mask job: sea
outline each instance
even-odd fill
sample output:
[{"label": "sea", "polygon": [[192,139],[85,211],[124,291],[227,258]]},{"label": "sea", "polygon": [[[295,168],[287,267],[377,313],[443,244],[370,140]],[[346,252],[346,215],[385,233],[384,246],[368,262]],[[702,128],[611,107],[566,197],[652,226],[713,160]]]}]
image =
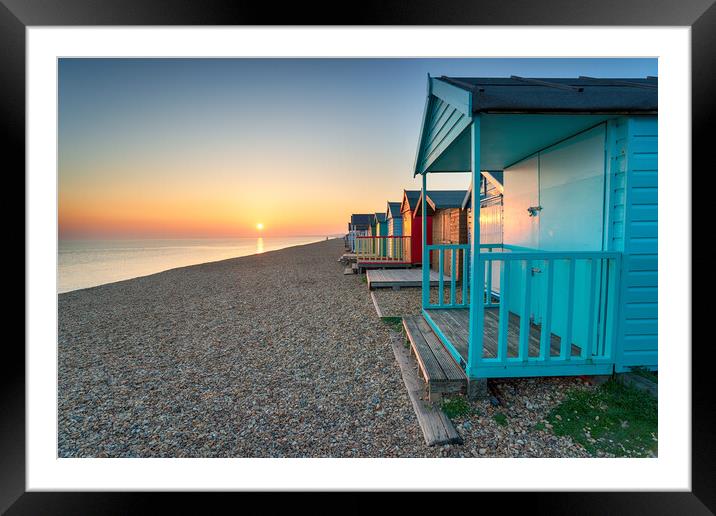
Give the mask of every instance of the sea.
[{"label": "sea", "polygon": [[152,274],[174,268],[251,255],[324,240],[330,236],[316,236],[284,237],[264,237],[221,239],[158,239],[126,240],[60,240],[58,246],[58,294]]}]

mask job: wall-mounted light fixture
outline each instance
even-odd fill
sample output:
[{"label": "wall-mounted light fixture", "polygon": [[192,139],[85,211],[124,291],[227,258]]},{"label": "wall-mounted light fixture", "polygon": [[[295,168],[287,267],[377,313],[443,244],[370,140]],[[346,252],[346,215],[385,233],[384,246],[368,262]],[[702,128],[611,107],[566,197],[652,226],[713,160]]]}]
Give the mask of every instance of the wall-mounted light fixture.
[{"label": "wall-mounted light fixture", "polygon": [[532,206],[527,208],[528,213],[530,217],[532,217],[537,216],[542,209],[542,206]]}]

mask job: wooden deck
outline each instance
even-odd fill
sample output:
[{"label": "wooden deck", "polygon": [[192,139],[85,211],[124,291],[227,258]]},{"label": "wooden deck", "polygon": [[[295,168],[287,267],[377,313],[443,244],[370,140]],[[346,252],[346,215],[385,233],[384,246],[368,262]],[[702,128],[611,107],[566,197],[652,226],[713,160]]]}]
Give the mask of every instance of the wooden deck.
[{"label": "wooden deck", "polygon": [[462,368],[456,362],[422,316],[403,317],[403,325],[418,363],[421,374],[426,383],[428,399],[432,401],[439,401],[444,394],[467,393],[467,378]]},{"label": "wooden deck", "polygon": [[368,261],[358,260],[356,263],[360,270],[372,270],[388,268],[391,269],[401,269],[412,268],[413,266],[412,262],[396,261]]},{"label": "wooden deck", "polygon": [[[406,287],[421,287],[422,283],[422,269],[393,269],[387,270],[375,269],[366,271],[367,281],[369,289],[380,288],[388,288],[393,287],[397,288]],[[438,286],[439,282],[439,273],[431,270],[430,275],[431,286]],[[443,278],[446,285],[449,285],[450,278],[444,275]]]},{"label": "wooden deck", "polygon": [[[469,326],[469,309],[432,309],[426,311],[430,317],[450,341],[463,358],[467,358]],[[484,339],[483,358],[496,358],[498,336],[499,308],[484,308]],[[520,317],[510,311],[508,329],[508,357],[517,357],[519,345]],[[541,327],[531,322],[528,349],[528,356],[539,357]],[[560,356],[561,338],[552,333],[550,347],[550,356]],[[571,344],[571,356],[579,356],[581,352],[579,345]]]}]

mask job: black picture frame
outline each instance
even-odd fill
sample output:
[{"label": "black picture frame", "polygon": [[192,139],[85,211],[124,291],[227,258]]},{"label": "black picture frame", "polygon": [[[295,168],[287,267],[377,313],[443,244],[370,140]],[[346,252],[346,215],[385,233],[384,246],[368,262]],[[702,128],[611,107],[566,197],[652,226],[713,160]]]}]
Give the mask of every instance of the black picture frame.
[{"label": "black picture frame", "polygon": [[[396,2],[363,1],[340,8],[340,4],[275,3],[171,0],[66,0],[62,1],[24,0],[0,0],[0,63],[2,67],[2,86],[0,90],[0,111],[5,139],[5,174],[18,176],[25,167],[25,28],[29,26],[138,25],[520,25],[552,25],[691,26],[692,39],[692,167],[705,173],[714,166],[707,160],[710,122],[716,113],[714,109],[716,86],[716,7],[713,0],[606,0],[598,1],[558,0],[515,0],[430,2],[423,0]],[[523,506],[532,513],[570,514],[712,514],[716,509],[716,479],[714,435],[713,373],[708,372],[713,345],[711,338],[702,345],[692,345],[692,488],[691,492],[653,493],[550,493],[510,494],[511,506]],[[152,510],[147,500],[181,504],[185,512],[193,508],[184,494],[100,493],[25,493],[25,355],[18,339],[7,339],[3,351],[0,398],[0,511],[9,514],[115,514]],[[693,306],[697,320],[708,320],[707,304],[682,299]],[[708,255],[693,255],[692,268],[712,268]],[[479,506],[490,507],[487,499],[505,494],[480,494]],[[205,512],[206,496],[193,502]],[[362,503],[342,506],[346,507],[369,508]],[[21,232],[16,223],[10,235]],[[684,337],[692,339],[688,328]],[[683,178],[691,171],[681,171]]]}]

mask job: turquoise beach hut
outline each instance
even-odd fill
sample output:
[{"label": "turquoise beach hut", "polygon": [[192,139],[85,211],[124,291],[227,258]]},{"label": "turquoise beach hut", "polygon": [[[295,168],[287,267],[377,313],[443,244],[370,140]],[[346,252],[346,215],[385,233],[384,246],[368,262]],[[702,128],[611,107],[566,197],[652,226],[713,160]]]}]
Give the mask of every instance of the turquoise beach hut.
[{"label": "turquoise beach hut", "polygon": [[385,237],[388,233],[388,224],[385,213],[381,212],[377,212],[373,214],[371,225],[371,235],[373,237],[373,248],[375,254],[381,257],[387,257],[387,249],[384,243],[385,238],[377,238],[378,237]]},{"label": "turquoise beach hut", "polygon": [[388,232],[388,256],[395,260],[401,261],[403,253],[403,223],[401,211],[401,202],[391,202],[387,202],[386,217]]},{"label": "turquoise beach hut", "polygon": [[[462,387],[471,395],[483,388],[485,378],[566,375],[597,375],[628,371],[637,366],[653,369],[658,367],[657,306],[657,146],[658,78],[628,79],[563,78],[535,79],[514,76],[510,78],[428,78],[428,91],[413,175],[421,175],[423,192],[431,173],[470,172],[473,186],[481,184],[481,171],[501,175],[502,241],[483,243],[479,229],[482,209],[474,210],[477,195],[471,195],[470,244],[423,244],[423,278],[422,315],[430,330],[408,318],[405,323],[412,340],[423,330],[435,333],[444,347],[445,354],[460,365],[466,380]],[[447,252],[463,254],[467,282],[441,281],[439,295],[431,299],[428,280],[429,260]]]},{"label": "turquoise beach hut", "polygon": [[373,214],[371,222],[371,229],[370,236],[387,236],[388,226],[387,221],[385,213],[377,212]]}]

